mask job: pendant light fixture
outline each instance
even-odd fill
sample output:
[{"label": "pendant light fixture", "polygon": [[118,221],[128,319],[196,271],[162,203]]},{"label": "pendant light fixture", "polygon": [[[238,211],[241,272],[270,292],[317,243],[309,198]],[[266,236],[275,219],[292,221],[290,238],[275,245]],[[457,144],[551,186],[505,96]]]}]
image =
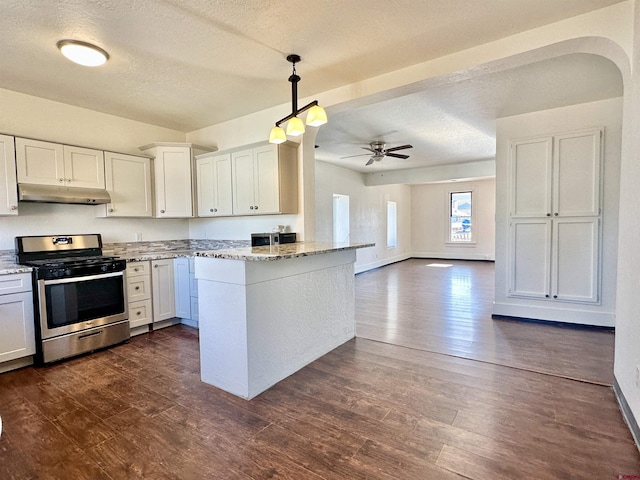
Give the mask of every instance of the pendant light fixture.
[{"label": "pendant light fixture", "polygon": [[[297,105],[297,85],[301,78],[296,73],[295,64],[301,60],[300,56],[296,54],[289,54],[286,59],[293,65],[292,75],[287,79],[292,85],[292,113],[276,122],[270,133],[269,142],[276,144],[285,142],[287,135],[292,136],[298,136],[305,133],[305,127],[303,122],[297,115],[308,110],[306,120],[306,125],[317,127],[327,123],[327,116],[325,110],[319,105],[317,99],[310,103],[299,109]],[[285,122],[287,122],[286,132],[280,125]]]},{"label": "pendant light fixture", "polygon": [[85,66],[93,67],[103,65],[109,58],[109,54],[101,48],[86,42],[75,40],[62,40],[57,43],[57,47],[64,56],[75,63]]}]

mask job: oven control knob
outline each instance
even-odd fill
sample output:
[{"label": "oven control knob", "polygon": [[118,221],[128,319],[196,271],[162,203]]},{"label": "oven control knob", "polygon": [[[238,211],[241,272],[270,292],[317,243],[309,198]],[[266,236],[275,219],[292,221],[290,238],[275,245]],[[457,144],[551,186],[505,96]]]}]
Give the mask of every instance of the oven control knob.
[{"label": "oven control knob", "polygon": [[65,275],[70,276],[72,275],[72,270],[68,268],[65,270],[61,270],[60,273],[61,275]]},{"label": "oven control knob", "polygon": [[107,272],[109,268],[109,265],[108,265],[104,264],[106,265],[102,265],[100,269],[103,272]]}]

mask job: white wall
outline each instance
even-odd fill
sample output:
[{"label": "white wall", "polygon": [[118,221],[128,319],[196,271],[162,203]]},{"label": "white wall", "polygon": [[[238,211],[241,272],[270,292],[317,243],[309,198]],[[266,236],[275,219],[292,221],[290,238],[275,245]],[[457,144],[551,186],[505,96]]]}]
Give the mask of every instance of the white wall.
[{"label": "white wall", "polygon": [[[631,80],[625,84],[624,100],[623,138],[620,189],[620,216],[622,228],[618,246],[619,259],[618,264],[616,322],[614,373],[616,380],[637,422],[640,423],[640,386],[636,382],[637,369],[640,368],[640,296],[637,291],[640,278],[640,256],[639,252],[640,238],[640,203],[639,199],[640,171],[640,75],[638,68],[640,64],[640,1],[635,1],[633,65],[635,66]],[[640,437],[635,440],[640,443]]]},{"label": "white wall", "polygon": [[[533,317],[549,320],[583,323],[610,322],[601,324],[612,324],[615,315],[616,273],[618,232],[619,192],[622,124],[622,98],[617,98],[498,119],[497,123],[496,186],[496,260],[495,273],[496,283],[494,312],[507,315],[530,317],[544,313],[546,317]],[[547,302],[532,299],[523,299],[508,297],[508,258],[509,180],[510,140],[515,139],[556,134],[586,129],[596,127],[605,127],[604,141],[602,250],[601,273],[601,305],[580,305],[557,303],[551,308]]]},{"label": "white wall", "polygon": [[[363,174],[324,162],[316,161],[316,240],[332,242],[333,214],[333,194],[349,195],[350,217],[350,242],[376,243],[375,247],[357,250],[356,272],[359,272],[408,258],[411,252],[411,187],[404,185],[391,185],[368,187],[364,185]],[[397,201],[397,219],[398,245],[394,248],[386,248],[386,201]]]},{"label": "white wall", "polygon": [[[13,135],[134,154],[140,154],[138,147],[156,141],[186,141],[184,133],[40,98],[0,89],[0,132]],[[0,217],[0,250],[14,249],[14,236],[71,233],[101,233],[105,242],[135,241],[135,233],[141,233],[144,241],[188,238],[188,220],[95,218],[94,207],[86,205],[39,204],[20,202],[18,217]]]},{"label": "white wall", "polygon": [[[495,253],[495,178],[489,178],[475,181],[438,183],[411,186],[411,228],[413,256],[427,258],[449,258],[475,260],[494,260]],[[474,220],[473,227],[475,243],[467,245],[452,245],[446,243],[448,230],[448,195],[450,191],[464,191],[473,190],[473,200]]]}]

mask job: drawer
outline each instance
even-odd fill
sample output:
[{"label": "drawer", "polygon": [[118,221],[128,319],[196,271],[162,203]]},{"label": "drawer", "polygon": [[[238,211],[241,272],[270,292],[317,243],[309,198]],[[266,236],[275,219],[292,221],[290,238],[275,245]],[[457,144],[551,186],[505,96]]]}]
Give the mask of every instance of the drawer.
[{"label": "drawer", "polygon": [[24,292],[30,292],[32,289],[32,277],[30,273],[22,273],[20,274],[16,274],[0,275],[0,295]]},{"label": "drawer", "polygon": [[151,283],[150,276],[146,276],[141,276],[127,277],[127,297],[128,302],[133,302],[143,300],[151,299]]},{"label": "drawer", "polygon": [[127,276],[131,277],[143,275],[150,275],[150,261],[141,261],[139,262],[127,262],[126,271]]},{"label": "drawer", "polygon": [[150,299],[144,300],[135,302],[131,302],[128,304],[130,328],[138,327],[144,325],[151,324],[153,320],[152,311],[152,303]]}]

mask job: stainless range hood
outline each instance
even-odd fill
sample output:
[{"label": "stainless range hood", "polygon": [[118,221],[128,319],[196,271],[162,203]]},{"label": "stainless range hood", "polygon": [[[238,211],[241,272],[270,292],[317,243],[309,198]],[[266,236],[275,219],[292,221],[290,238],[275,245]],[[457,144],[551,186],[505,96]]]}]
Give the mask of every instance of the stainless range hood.
[{"label": "stainless range hood", "polygon": [[93,205],[110,203],[111,199],[108,192],[102,189],[55,186],[32,184],[18,184],[19,200],[29,202],[59,203],[68,204],[86,204]]}]

